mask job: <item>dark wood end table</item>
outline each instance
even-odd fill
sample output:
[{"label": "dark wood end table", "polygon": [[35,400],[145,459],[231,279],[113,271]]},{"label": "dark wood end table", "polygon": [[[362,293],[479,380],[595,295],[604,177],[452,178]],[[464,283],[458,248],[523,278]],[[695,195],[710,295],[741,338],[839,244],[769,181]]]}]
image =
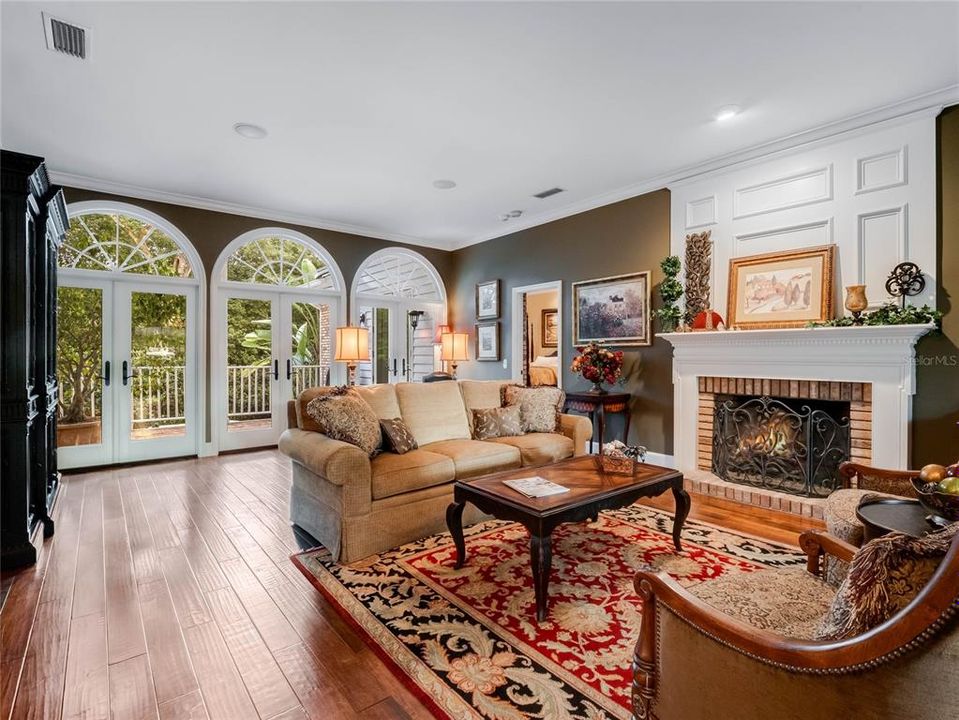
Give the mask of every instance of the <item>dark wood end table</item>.
[{"label": "dark wood end table", "polygon": [[631,418],[629,404],[631,397],[630,393],[608,393],[604,394],[587,392],[567,393],[564,406],[564,412],[572,411],[588,414],[591,423],[598,423],[599,454],[602,454],[605,431],[605,417],[607,413],[625,415],[625,424],[623,436],[623,443],[627,445]]},{"label": "dark wood end table", "polygon": [[930,513],[916,500],[904,498],[882,497],[865,497],[856,509],[856,516],[864,526],[864,543],[893,531],[901,532],[917,538],[941,528],[926,520]]},{"label": "dark wood end table", "polygon": [[[519,522],[529,531],[531,565],[536,602],[537,620],[545,620],[548,609],[548,588],[551,565],[551,533],[559,524],[597,519],[599,511],[626,507],[642,497],[655,497],[670,489],[675,499],[675,512],[672,533],[673,542],[677,551],[681,551],[681,531],[690,508],[690,499],[683,487],[683,475],[674,469],[639,463],[631,476],[604,472],[597,456],[587,455],[564,460],[547,466],[509,471],[454,483],[454,502],[447,509],[447,523],[457,551],[455,568],[462,567],[467,557],[462,523],[463,508],[467,502],[498,519]],[[529,498],[504,484],[503,480],[525,478],[539,476],[569,488],[569,492],[544,498]]]}]

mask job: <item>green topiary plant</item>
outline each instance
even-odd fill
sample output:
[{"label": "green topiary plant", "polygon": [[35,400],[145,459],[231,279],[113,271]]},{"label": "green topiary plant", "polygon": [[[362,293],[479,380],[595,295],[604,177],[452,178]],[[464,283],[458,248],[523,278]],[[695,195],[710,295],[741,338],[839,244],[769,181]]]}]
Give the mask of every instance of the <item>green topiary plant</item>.
[{"label": "green topiary plant", "polygon": [[661,263],[661,267],[666,277],[659,285],[659,291],[664,306],[653,313],[660,321],[662,332],[671,332],[675,330],[683,316],[677,302],[684,292],[683,286],[677,279],[681,266],[681,262],[678,256],[667,256]]}]

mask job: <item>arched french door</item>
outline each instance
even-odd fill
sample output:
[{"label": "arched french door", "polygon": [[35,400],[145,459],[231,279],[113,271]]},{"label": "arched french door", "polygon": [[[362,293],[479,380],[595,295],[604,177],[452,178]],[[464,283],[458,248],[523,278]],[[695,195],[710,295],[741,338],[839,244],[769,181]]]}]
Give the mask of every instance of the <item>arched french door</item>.
[{"label": "arched french door", "polygon": [[60,467],[69,468],[196,454],[200,443],[202,379],[198,371],[199,341],[204,315],[202,306],[204,275],[202,264],[193,246],[176,227],[149,211],[128,204],[93,201],[69,205],[71,224],[58,258],[58,318],[57,361],[60,390],[58,428],[58,459]]},{"label": "arched french door", "polygon": [[390,383],[419,380],[437,368],[436,334],[439,327],[447,322],[447,300],[445,287],[439,274],[430,262],[417,252],[404,248],[386,248],[372,254],[363,261],[354,278],[351,290],[352,319],[357,324],[370,330],[370,363],[360,363],[357,374],[357,384]]},{"label": "arched french door", "polygon": [[238,237],[224,249],[214,268],[214,332],[213,415],[219,450],[227,450],[274,445],[287,425],[286,404],[305,388],[342,382],[343,369],[332,362],[334,329],[345,321],[344,282],[335,261],[323,247],[303,234],[283,228],[261,228]]}]

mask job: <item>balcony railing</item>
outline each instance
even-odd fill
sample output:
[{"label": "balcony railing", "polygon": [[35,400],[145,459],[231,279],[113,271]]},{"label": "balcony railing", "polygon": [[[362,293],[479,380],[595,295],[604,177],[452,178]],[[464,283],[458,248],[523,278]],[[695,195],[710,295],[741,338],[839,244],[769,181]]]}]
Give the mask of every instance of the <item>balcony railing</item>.
[{"label": "balcony railing", "polygon": [[[251,366],[229,365],[227,369],[227,411],[229,420],[240,420],[269,417],[271,413],[271,392],[272,366]],[[294,398],[305,388],[329,384],[330,365],[292,365],[291,372],[292,393],[290,399]]]},{"label": "balcony railing", "polygon": [[164,367],[144,366],[137,366],[131,380],[131,401],[134,426],[145,424],[155,425],[160,424],[168,425],[181,424],[185,421],[185,397],[184,366],[168,366]]}]

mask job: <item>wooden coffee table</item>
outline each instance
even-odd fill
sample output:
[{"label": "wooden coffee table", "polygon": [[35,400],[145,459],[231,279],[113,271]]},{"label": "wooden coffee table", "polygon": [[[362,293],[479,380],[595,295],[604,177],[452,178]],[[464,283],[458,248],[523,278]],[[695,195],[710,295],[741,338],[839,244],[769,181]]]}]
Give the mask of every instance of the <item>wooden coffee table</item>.
[{"label": "wooden coffee table", "polygon": [[[597,519],[599,511],[626,507],[642,497],[655,497],[671,489],[676,503],[672,535],[676,550],[681,551],[680,537],[683,525],[690,508],[690,498],[683,488],[683,475],[678,471],[654,465],[638,464],[633,476],[604,473],[598,456],[588,455],[569,459],[542,467],[514,470],[454,483],[454,502],[447,508],[447,523],[457,551],[456,568],[461,568],[467,558],[462,523],[463,508],[467,502],[498,519],[516,521],[525,526],[530,534],[530,551],[537,619],[541,621],[546,618],[548,607],[548,587],[551,564],[551,533],[559,524]],[[523,478],[539,476],[569,488],[569,492],[545,498],[529,498],[503,484],[503,480]]]}]

